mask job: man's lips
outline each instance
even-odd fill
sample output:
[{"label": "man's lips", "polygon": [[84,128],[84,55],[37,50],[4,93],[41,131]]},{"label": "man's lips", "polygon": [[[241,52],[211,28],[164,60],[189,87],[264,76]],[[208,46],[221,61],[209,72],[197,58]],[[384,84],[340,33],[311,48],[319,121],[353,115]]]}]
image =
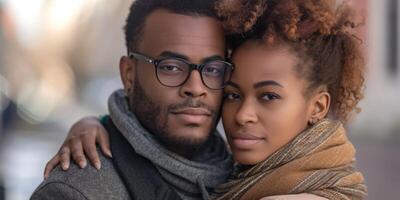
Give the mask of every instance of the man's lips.
[{"label": "man's lips", "polygon": [[184,108],[186,109],[182,109],[175,111],[171,112],[174,114],[179,114],[196,115],[205,115],[210,116],[211,114],[212,113],[208,110],[203,108]]},{"label": "man's lips", "polygon": [[181,121],[186,124],[201,124],[205,122],[210,116],[211,118],[211,113],[209,110],[202,108],[184,108],[186,109],[182,109],[170,112],[174,115]]},{"label": "man's lips", "polygon": [[252,148],[252,146],[264,140],[265,140],[265,138],[252,135],[253,134],[245,133],[234,133],[229,136],[231,138],[232,144],[235,148],[242,149],[248,149]]}]

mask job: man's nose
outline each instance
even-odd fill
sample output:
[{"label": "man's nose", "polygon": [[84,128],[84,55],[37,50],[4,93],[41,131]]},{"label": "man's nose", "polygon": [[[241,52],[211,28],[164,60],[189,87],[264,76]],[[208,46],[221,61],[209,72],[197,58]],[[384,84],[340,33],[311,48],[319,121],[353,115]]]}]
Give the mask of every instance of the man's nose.
[{"label": "man's nose", "polygon": [[186,97],[197,97],[206,96],[207,92],[207,88],[206,87],[202,81],[201,76],[198,70],[193,70],[188,78],[188,80],[182,86],[180,90],[180,95]]}]

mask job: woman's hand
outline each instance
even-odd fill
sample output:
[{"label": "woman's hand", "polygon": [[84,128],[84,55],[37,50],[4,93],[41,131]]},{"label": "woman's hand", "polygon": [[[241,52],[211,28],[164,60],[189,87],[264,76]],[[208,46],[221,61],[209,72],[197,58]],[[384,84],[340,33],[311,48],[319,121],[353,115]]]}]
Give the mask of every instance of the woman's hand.
[{"label": "woman's hand", "polygon": [[96,147],[96,143],[98,143],[103,153],[107,156],[111,158],[112,156],[109,143],[109,139],[107,131],[104,128],[97,117],[85,117],[80,120],[74,124],[71,128],[67,137],[57,154],[48,162],[45,168],[44,175],[45,180],[53,168],[54,169],[60,163],[62,170],[68,170],[70,163],[70,157],[82,168],[86,167],[87,161],[85,155],[89,159],[93,166],[100,170],[101,165],[98,153]]}]

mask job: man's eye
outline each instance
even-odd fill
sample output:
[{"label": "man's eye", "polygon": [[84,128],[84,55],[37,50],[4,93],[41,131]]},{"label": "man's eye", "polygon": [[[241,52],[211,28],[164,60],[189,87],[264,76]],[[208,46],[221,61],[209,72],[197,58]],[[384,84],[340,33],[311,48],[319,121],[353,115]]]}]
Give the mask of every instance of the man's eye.
[{"label": "man's eye", "polygon": [[179,66],[169,65],[165,65],[158,67],[163,70],[172,71],[182,71],[181,68],[177,67]]},{"label": "man's eye", "polygon": [[221,71],[221,69],[220,68],[212,67],[208,67],[204,69],[206,70],[204,71],[211,73],[220,73]]},{"label": "man's eye", "polygon": [[222,76],[223,72],[223,69],[221,67],[217,66],[207,66],[203,69],[203,73],[205,73],[205,75],[210,76],[218,77]]}]

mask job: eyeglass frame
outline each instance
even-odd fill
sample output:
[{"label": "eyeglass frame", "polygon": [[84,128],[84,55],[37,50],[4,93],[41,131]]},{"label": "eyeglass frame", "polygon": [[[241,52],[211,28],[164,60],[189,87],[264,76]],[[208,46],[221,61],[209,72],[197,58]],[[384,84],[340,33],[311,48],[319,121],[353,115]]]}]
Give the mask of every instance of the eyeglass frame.
[{"label": "eyeglass frame", "polygon": [[[203,78],[202,69],[206,66],[207,62],[200,64],[191,63],[184,59],[180,58],[172,57],[168,57],[157,59],[155,59],[137,52],[129,52],[128,55],[129,58],[144,61],[154,65],[156,77],[160,84],[167,87],[179,87],[185,84],[190,77],[193,70],[197,70],[199,73],[203,84],[208,88],[212,90],[220,90],[224,88],[230,80],[233,72],[235,68],[234,64],[231,63],[226,61],[221,60],[217,60],[218,62],[222,62],[228,66],[231,67],[231,71],[229,76],[227,80],[218,89],[209,87],[205,82]],[[166,85],[166,84],[162,82],[158,76],[157,69],[158,65],[163,61],[171,58],[175,59],[184,63],[188,65],[189,69],[189,70],[188,74],[186,78],[182,83],[175,86]],[[213,62],[214,61],[209,61],[209,62]]]}]

